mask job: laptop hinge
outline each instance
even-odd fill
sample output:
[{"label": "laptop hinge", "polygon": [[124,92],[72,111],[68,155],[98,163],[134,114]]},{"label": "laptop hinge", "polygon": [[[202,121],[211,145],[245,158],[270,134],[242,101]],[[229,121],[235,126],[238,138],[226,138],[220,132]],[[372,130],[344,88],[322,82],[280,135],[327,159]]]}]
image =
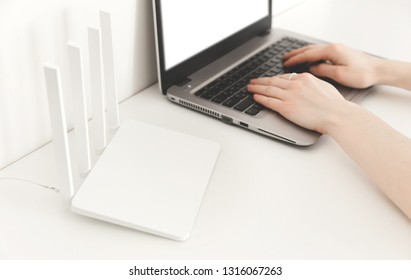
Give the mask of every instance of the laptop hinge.
[{"label": "laptop hinge", "polygon": [[261,32],[258,36],[264,37],[265,36],[269,35],[271,33],[271,29],[266,29],[265,31]]}]

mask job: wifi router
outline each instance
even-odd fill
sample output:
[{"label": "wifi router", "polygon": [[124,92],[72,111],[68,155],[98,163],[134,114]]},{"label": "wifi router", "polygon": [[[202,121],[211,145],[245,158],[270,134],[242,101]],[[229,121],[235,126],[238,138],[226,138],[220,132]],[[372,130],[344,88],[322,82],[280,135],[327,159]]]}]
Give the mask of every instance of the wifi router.
[{"label": "wifi router", "polygon": [[[168,238],[182,241],[188,238],[192,229],[216,161],[220,148],[218,144],[213,142],[178,132],[136,121],[128,120],[122,124],[76,193],[71,201],[71,208],[73,212],[112,223]],[[57,167],[59,174],[59,189],[66,200],[70,200],[73,194],[73,183],[70,156],[64,114],[64,105],[60,83],[58,68],[51,66],[45,66],[44,70],[49,98],[49,103],[55,144]]]},{"label": "wifi router", "polygon": [[[72,42],[68,43],[68,49],[71,91],[74,103],[75,123],[75,130],[80,172],[87,176],[74,195],[73,171],[71,167],[70,148],[68,144],[63,95],[58,66],[44,65],[44,74],[49,103],[50,116],[53,135],[60,192],[65,200],[71,202],[71,210],[79,214],[175,240],[186,240],[189,236],[200,208],[210,178],[221,147],[217,143],[135,120],[127,120],[119,126],[118,105],[115,83],[110,14],[101,11],[102,37],[98,28],[88,28],[88,43],[90,71],[90,86],[93,109],[94,141],[97,150],[102,153],[92,169],[90,161],[90,148],[81,51],[79,46]],[[106,122],[111,132],[117,131],[108,145]]]},{"label": "wifi router", "polygon": [[188,238],[192,229],[216,161],[220,148],[216,143],[141,122],[129,120],[122,124],[96,164],[77,192],[72,201],[72,211],[80,214],[164,237],[182,241]]}]

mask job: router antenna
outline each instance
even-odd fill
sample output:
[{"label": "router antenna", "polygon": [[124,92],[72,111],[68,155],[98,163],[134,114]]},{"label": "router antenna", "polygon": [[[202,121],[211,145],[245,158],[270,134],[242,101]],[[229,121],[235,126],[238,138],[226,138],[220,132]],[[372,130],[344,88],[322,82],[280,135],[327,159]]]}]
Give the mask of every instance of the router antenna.
[{"label": "router antenna", "polygon": [[73,97],[74,107],[75,134],[76,136],[79,166],[80,174],[86,174],[90,171],[91,167],[89,140],[88,120],[87,115],[86,101],[84,89],[83,66],[80,47],[71,42],[67,42],[70,71],[71,92]]},{"label": "router antenna", "polygon": [[69,147],[68,143],[66,122],[63,96],[61,88],[59,70],[58,68],[54,66],[44,65],[43,67],[48,97],[49,108],[53,138],[55,152],[59,191],[62,195],[64,199],[69,200],[71,199],[74,193],[73,179],[71,165]]},{"label": "router antenna", "polygon": [[106,134],[105,111],[105,100],[103,94],[102,75],[101,54],[101,50],[100,31],[97,29],[88,26],[88,37],[89,53],[90,75],[91,94],[93,107],[93,119],[95,139],[95,143],[96,149],[101,151],[105,148],[107,143]]},{"label": "router antenna", "polygon": [[102,52],[103,61],[104,77],[104,81],[106,97],[107,105],[107,112],[108,124],[111,131],[116,131],[120,123],[119,118],[118,101],[118,97],[116,88],[116,84],[114,62],[112,31],[111,20],[111,14],[107,12],[100,11],[100,22],[101,32]]}]

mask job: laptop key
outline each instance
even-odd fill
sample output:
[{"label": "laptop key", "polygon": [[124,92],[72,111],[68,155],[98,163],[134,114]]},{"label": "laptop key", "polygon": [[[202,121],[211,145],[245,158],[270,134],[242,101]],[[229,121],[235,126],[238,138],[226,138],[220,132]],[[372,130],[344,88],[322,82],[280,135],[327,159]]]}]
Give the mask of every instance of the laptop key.
[{"label": "laptop key", "polygon": [[253,116],[257,115],[261,110],[260,110],[257,108],[253,106],[251,107],[245,111],[245,113]]},{"label": "laptop key", "polygon": [[200,97],[208,100],[214,97],[218,94],[219,94],[220,90],[216,88],[212,88],[212,89],[208,91],[204,94],[200,96]]},{"label": "laptop key", "polygon": [[256,77],[258,77],[267,71],[269,69],[260,68],[262,69],[259,69],[254,72],[253,71],[253,76]]},{"label": "laptop key", "polygon": [[247,98],[242,101],[237,105],[233,108],[236,110],[241,111],[247,110],[246,109],[251,106],[254,102],[255,101],[251,98],[249,97]]},{"label": "laptop key", "polygon": [[195,93],[196,96],[199,96],[205,93],[208,89],[207,87],[204,87],[202,88]]},{"label": "laptop key", "polygon": [[242,100],[236,97],[233,97],[229,99],[222,104],[223,105],[227,107],[231,107],[230,108],[234,106],[239,102]]},{"label": "laptop key", "polygon": [[242,84],[237,83],[235,84],[230,88],[235,92],[236,92],[242,88],[244,88],[240,85]]},{"label": "laptop key", "polygon": [[229,97],[223,94],[219,94],[219,95],[211,99],[212,101],[217,103],[221,103],[227,99]]},{"label": "laptop key", "polygon": [[244,98],[249,94],[246,88],[244,88],[244,89],[235,94],[234,97],[236,97],[240,99],[243,99]]},{"label": "laptop key", "polygon": [[258,110],[262,111],[263,110],[266,108],[262,105],[258,103],[255,103],[252,107],[257,109]]},{"label": "laptop key", "polygon": [[279,42],[279,46],[282,47],[288,47],[293,43],[287,40],[288,39],[284,39],[280,41]]}]

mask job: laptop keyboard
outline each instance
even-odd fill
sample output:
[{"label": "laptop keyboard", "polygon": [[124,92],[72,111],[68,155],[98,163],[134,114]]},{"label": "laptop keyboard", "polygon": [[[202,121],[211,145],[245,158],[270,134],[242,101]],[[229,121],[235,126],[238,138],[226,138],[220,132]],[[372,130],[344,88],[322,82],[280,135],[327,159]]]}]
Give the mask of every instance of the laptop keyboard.
[{"label": "laptop keyboard", "polygon": [[244,62],[197,91],[195,95],[200,97],[244,113],[254,116],[265,108],[254,101],[252,95],[248,92],[246,87],[251,79],[262,77],[269,77],[289,72],[303,72],[305,69],[284,69],[282,65],[282,58],[284,54],[292,50],[308,45],[308,43],[294,38],[286,37],[266,48]]}]

